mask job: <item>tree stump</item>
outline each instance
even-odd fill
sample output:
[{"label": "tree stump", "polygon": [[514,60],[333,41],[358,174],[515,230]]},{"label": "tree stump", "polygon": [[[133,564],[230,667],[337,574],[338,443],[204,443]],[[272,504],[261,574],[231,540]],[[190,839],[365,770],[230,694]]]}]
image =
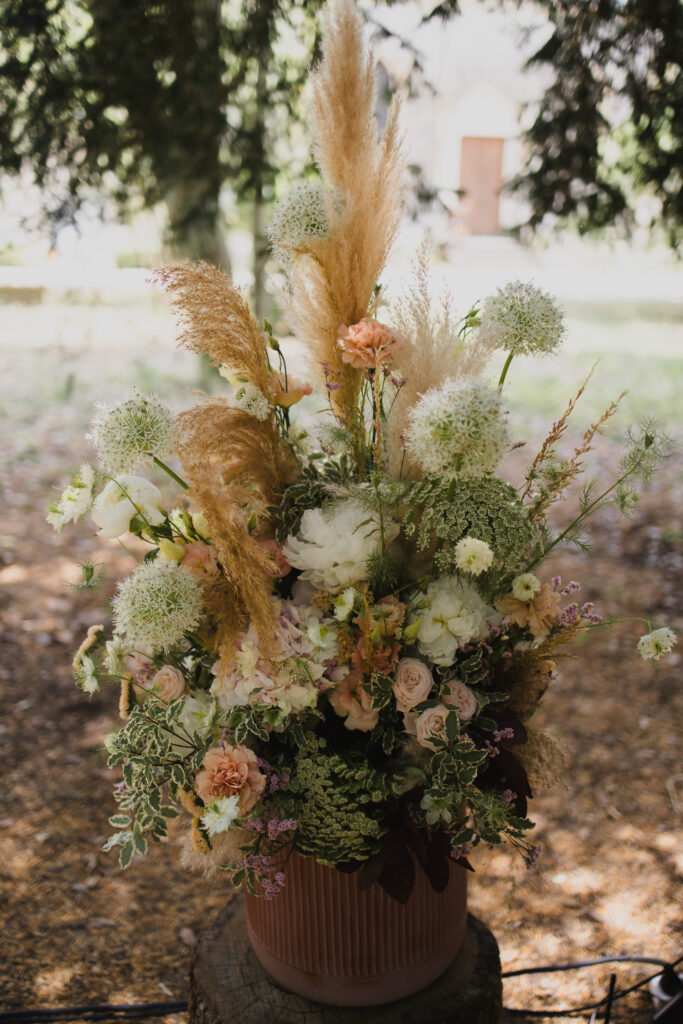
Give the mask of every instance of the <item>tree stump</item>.
[{"label": "tree stump", "polygon": [[469,914],[463,947],[451,967],[433,984],[416,994],[393,1003],[365,1008],[332,1007],[311,1001],[282,989],[267,975],[251,949],[247,933],[243,897],[237,895],[200,937],[191,969],[190,986],[190,1024],[345,1024],[500,1024],[502,1017],[502,981],[498,947],[494,936],[482,922]]}]

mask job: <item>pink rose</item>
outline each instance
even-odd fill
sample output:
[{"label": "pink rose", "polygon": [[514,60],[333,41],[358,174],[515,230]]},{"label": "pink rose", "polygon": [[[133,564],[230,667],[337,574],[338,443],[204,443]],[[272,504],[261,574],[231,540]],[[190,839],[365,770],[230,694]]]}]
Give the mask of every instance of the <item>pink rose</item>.
[{"label": "pink rose", "polygon": [[245,814],[258,802],[266,783],[266,777],[259,771],[256,754],[248,748],[240,746],[221,745],[206,752],[203,761],[203,770],[198,773],[195,780],[195,790],[206,805],[210,804],[216,797],[238,794],[240,814]]},{"label": "pink rose", "polygon": [[157,671],[149,681],[143,684],[144,688],[163,701],[167,703],[182,696],[187,691],[186,682],[180,670],[170,665],[164,665]]},{"label": "pink rose", "polygon": [[422,746],[432,750],[436,749],[429,737],[431,736],[446,737],[446,720],[448,713],[448,709],[443,705],[438,705],[425,711],[417,718],[416,727],[416,735],[418,743]]},{"label": "pink rose", "polygon": [[422,661],[414,658],[407,657],[399,659],[395,680],[393,686],[393,691],[396,698],[398,711],[407,712],[418,704],[427,699],[434,684],[434,680],[431,671]]},{"label": "pink rose", "polygon": [[348,363],[356,369],[374,368],[392,361],[395,356],[400,341],[386,326],[371,318],[366,317],[356,324],[349,326],[341,325],[338,330],[338,343],[341,350],[342,361]]},{"label": "pink rose", "polygon": [[476,697],[474,693],[466,684],[459,680],[455,679],[449,683],[449,690],[442,698],[445,704],[455,708],[461,721],[466,721],[472,718],[476,712],[478,706]]},{"label": "pink rose", "polygon": [[364,732],[369,732],[376,726],[379,718],[378,712],[372,707],[371,699],[362,686],[362,676],[359,672],[351,671],[342,681],[336,689],[329,694],[330,703],[339,717],[345,717],[345,727],[351,730],[358,730]]},{"label": "pink rose", "polygon": [[183,567],[195,571],[198,575],[211,576],[218,574],[219,568],[217,559],[214,548],[207,544],[201,541],[194,541],[186,545],[184,557],[182,561]]}]

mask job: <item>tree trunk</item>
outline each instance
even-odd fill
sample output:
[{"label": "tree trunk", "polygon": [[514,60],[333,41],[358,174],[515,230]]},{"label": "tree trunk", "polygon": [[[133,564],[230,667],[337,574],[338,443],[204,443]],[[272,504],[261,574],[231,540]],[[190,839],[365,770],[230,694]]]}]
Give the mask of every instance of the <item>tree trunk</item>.
[{"label": "tree trunk", "polygon": [[214,185],[212,181],[203,182],[194,180],[190,182],[178,182],[167,191],[165,198],[168,213],[169,243],[175,257],[185,259],[202,259],[211,262],[230,275],[231,268],[230,258],[222,228],[218,197],[214,192]]}]

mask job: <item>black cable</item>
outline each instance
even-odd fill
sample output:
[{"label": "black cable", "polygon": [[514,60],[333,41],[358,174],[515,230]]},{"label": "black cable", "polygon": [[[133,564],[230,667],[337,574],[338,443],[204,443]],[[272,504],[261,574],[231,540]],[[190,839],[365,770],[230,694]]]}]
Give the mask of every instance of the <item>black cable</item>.
[{"label": "black cable", "polygon": [[[607,1002],[607,996],[596,1003],[576,1007],[557,1010],[547,1010],[541,1011],[510,1007],[505,1008],[507,1014],[523,1014],[527,1016],[542,1017],[556,1017],[577,1014],[600,1008]],[[658,971],[626,989],[620,990],[613,995],[613,1001],[620,999],[644,986],[664,972]],[[529,969],[529,973],[551,972],[555,969],[564,970],[573,969],[574,965],[559,965],[559,967],[535,968]],[[683,955],[671,963],[663,962],[649,958],[643,958],[648,962],[656,962],[662,964],[666,968],[673,970],[683,961]],[[623,958],[608,958],[604,961],[597,959],[595,963],[619,961]],[[528,973],[524,971],[513,972],[519,974]],[[624,957],[625,962],[634,958]],[[592,962],[587,966],[594,966]]]},{"label": "black cable", "polygon": [[44,1024],[51,1021],[74,1021],[129,1020],[153,1017],[162,1017],[175,1013],[188,1011],[188,1002],[183,1001],[122,1005],[98,1004],[78,1006],[11,1010],[0,1013],[0,1024]]},{"label": "black cable", "polygon": [[669,962],[663,959],[640,956],[617,955],[610,957],[602,957],[588,960],[556,965],[546,965],[508,971],[502,973],[503,978],[536,973],[551,973],[571,970],[614,962],[630,962],[654,964],[664,967],[670,966]]}]

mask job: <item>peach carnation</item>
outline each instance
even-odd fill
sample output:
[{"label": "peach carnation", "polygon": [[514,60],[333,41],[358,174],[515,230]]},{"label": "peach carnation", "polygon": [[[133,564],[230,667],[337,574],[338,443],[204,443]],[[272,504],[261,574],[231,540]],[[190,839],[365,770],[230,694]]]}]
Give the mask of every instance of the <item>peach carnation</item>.
[{"label": "peach carnation", "polygon": [[377,724],[379,716],[377,711],[373,708],[370,697],[362,686],[362,676],[360,672],[352,671],[344,678],[336,689],[329,694],[329,700],[337,715],[345,718],[345,728],[369,733]]},{"label": "peach carnation", "polygon": [[442,737],[446,737],[446,721],[448,713],[448,709],[442,704],[425,710],[418,718],[415,724],[417,741],[422,746],[432,750],[436,749],[430,737],[435,736]]},{"label": "peach carnation", "polygon": [[455,708],[461,721],[466,721],[472,718],[476,712],[478,706],[476,697],[473,691],[464,683],[457,679],[450,681],[448,692],[442,698],[445,704]]},{"label": "peach carnation", "polygon": [[396,676],[393,686],[393,691],[396,698],[398,711],[407,712],[418,704],[427,699],[434,684],[433,676],[429,668],[420,660],[408,657],[399,660]]},{"label": "peach carnation", "polygon": [[400,647],[399,642],[392,642],[381,644],[368,643],[365,637],[361,636],[358,640],[355,650],[352,655],[353,664],[358,671],[374,671],[386,674],[392,672],[395,662],[399,655]]},{"label": "peach carnation", "polygon": [[259,771],[256,754],[248,748],[240,746],[221,745],[206,752],[202,763],[204,769],[199,772],[195,780],[195,790],[207,807],[216,797],[238,795],[240,814],[245,814],[258,802],[266,783],[266,777]]},{"label": "peach carnation", "polygon": [[383,637],[393,637],[404,623],[406,605],[391,594],[368,608],[362,616],[357,617],[355,621],[366,634],[372,634],[375,630],[379,630],[379,635]]},{"label": "peach carnation", "polygon": [[510,594],[495,602],[496,609],[507,617],[510,623],[515,624],[523,628],[528,627],[535,637],[546,636],[552,627],[559,620],[559,611],[558,606],[562,599],[561,594],[554,591],[551,585],[546,582],[530,601],[522,602]]},{"label": "peach carnation", "polygon": [[399,342],[398,338],[384,325],[369,317],[365,317],[359,323],[349,326],[343,325],[339,327],[337,336],[342,360],[357,369],[373,368],[391,362],[395,357]]}]

